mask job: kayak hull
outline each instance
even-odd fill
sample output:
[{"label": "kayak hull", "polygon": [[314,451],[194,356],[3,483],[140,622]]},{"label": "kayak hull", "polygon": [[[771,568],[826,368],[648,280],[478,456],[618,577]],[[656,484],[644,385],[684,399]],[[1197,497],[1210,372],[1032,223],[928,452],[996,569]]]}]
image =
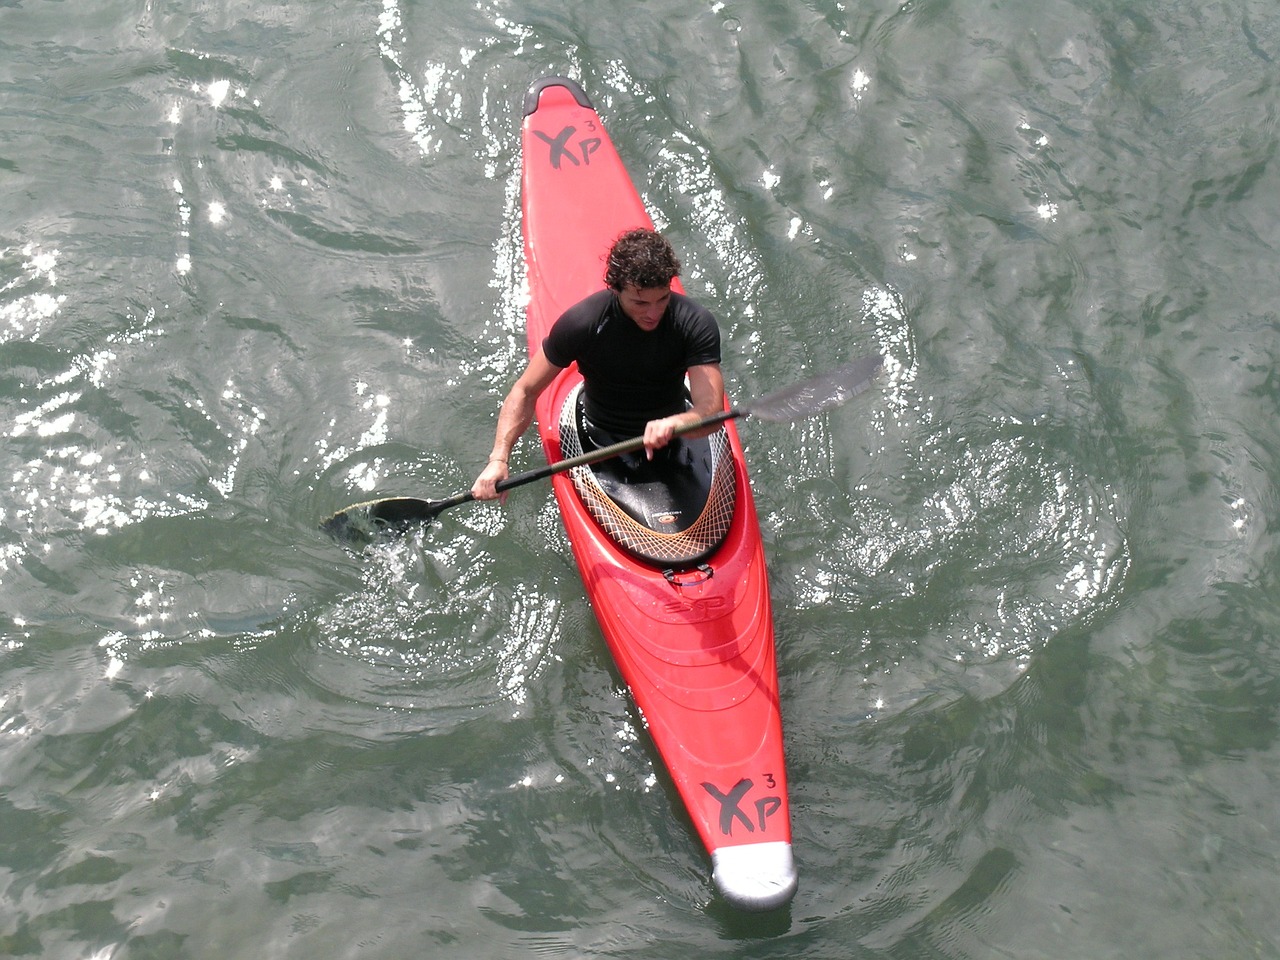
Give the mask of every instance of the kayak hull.
[{"label": "kayak hull", "polygon": [[[630,556],[594,521],[566,473],[553,476],[552,485],[579,572],[607,645],[712,862],[714,883],[726,900],[743,909],[768,910],[789,902],[796,887],[770,597],[759,525],[738,434],[732,422],[725,424],[733,460],[737,505],[724,542],[695,568],[664,570]],[[549,77],[535,83],[526,96],[522,129],[522,210],[528,289],[527,335],[530,355],[538,350],[551,325],[565,309],[603,287],[604,253],[621,231],[653,224],[596,111],[581,88],[570,79]],[[572,365],[540,396],[535,414],[540,438],[549,463],[562,459],[559,431],[560,411],[582,378]]]}]

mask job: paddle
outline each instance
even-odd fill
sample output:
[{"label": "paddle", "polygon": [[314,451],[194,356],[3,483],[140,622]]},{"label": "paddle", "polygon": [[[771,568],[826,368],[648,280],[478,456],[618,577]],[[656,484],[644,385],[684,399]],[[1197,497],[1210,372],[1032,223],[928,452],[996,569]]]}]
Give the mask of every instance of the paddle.
[{"label": "paddle", "polygon": [[[885,361],[882,356],[874,355],[861,358],[819,375],[780,389],[754,401],[702,418],[677,429],[677,435],[698,431],[733,419],[749,416],[772,422],[785,422],[811,416],[844,402],[867,389]],[[410,497],[395,497],[358,503],[334,514],[321,524],[321,529],[340,540],[363,541],[382,531],[400,531],[413,524],[429,522],[445,510],[476,499],[469,491],[441,500],[426,500]],[[496,485],[499,492],[545,479],[574,468],[599,462],[643,448],[643,437],[636,437],[508,477]]]}]

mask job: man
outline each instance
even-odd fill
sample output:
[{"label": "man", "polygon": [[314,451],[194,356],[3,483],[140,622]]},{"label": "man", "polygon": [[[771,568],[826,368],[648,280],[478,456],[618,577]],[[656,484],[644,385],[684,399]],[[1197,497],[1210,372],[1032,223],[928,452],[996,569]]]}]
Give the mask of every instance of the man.
[{"label": "man", "polygon": [[[568,309],[558,320],[501,405],[490,459],[475,481],[471,493],[478,499],[496,499],[496,484],[508,476],[508,462],[513,447],[533,420],[537,398],[564,368],[576,361],[584,379],[582,417],[587,438],[597,446],[642,434],[648,459],[670,443],[679,427],[721,411],[723,400],[719,329],[712,314],[692,300],[671,290],[672,281],[680,274],[680,263],[667,240],[653,230],[637,229],[623,233],[610,248],[605,275],[606,288]],[[717,427],[685,435],[706,436]]]}]

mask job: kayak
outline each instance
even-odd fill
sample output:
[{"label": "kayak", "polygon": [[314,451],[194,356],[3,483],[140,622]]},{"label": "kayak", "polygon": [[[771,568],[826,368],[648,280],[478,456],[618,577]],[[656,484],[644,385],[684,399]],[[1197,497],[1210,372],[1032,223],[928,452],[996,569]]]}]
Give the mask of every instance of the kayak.
[{"label": "kayak", "polygon": [[[575,468],[553,476],[552,485],[578,570],[609,650],[711,862],[713,883],[726,901],[741,909],[768,910],[787,904],[796,887],[772,614],[762,539],[741,445],[732,421],[717,434],[692,444],[692,455],[704,474],[699,493],[653,491],[658,507],[620,503],[606,466]],[[524,101],[521,137],[523,234],[528,294],[526,329],[530,355],[537,351],[555,320],[569,307],[603,288],[604,255],[623,230],[654,225],[597,112],[581,87],[570,78],[546,77],[531,85]],[[537,430],[549,464],[570,458],[582,449],[575,411],[582,380],[575,365],[565,369],[540,396],[536,408]]]}]

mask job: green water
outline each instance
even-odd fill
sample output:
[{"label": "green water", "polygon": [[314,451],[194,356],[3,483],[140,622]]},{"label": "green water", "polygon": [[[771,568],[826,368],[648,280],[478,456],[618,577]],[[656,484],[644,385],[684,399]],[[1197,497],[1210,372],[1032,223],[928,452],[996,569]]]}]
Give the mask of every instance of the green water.
[{"label": "green water", "polygon": [[[1271,5],[1095,2],[515,2],[0,2],[0,780],[0,955],[49,958],[414,957],[1053,958],[1276,957],[1280,674],[1277,525],[1280,185],[1276,170],[1280,24]],[[592,95],[649,205],[686,263],[686,287],[721,317],[729,392],[745,399],[877,349],[890,356],[889,376],[846,407],[794,426],[746,422],[742,429],[770,561],[800,889],[788,911],[743,917],[716,898],[705,857],[611,668],[546,486],[515,491],[505,506],[459,507],[421,535],[356,556],[316,530],[328,512],[373,495],[443,496],[466,488],[488,452],[496,407],[523,362],[517,127],[524,88],[544,73],[574,75]]]}]

